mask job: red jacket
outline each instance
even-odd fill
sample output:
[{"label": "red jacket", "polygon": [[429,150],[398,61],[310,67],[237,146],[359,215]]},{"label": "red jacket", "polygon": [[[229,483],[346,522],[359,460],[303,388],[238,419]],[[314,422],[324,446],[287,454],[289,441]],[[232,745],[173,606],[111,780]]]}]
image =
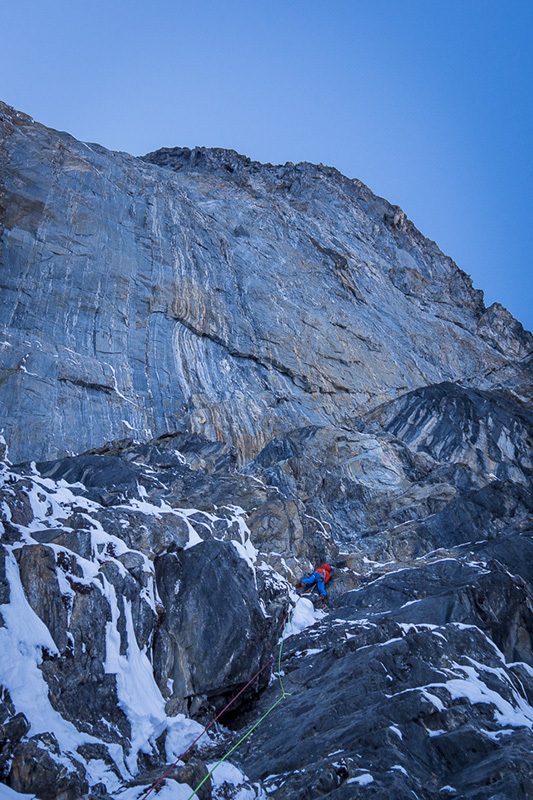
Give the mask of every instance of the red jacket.
[{"label": "red jacket", "polygon": [[324,581],[324,584],[328,582],[330,578],[330,572],[331,568],[329,564],[324,564],[322,565],[314,571],[319,574],[323,577]]}]

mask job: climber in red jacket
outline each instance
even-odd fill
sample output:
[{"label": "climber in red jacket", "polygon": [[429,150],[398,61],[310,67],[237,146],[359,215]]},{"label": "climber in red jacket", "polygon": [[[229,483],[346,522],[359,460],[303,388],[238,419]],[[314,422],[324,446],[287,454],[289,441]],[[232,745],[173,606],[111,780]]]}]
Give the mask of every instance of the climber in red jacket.
[{"label": "climber in red jacket", "polygon": [[300,588],[311,586],[316,583],[319,593],[322,598],[323,602],[325,602],[327,595],[325,584],[330,580],[332,567],[328,564],[323,564],[318,568],[309,577],[305,578],[299,583],[295,587]]}]

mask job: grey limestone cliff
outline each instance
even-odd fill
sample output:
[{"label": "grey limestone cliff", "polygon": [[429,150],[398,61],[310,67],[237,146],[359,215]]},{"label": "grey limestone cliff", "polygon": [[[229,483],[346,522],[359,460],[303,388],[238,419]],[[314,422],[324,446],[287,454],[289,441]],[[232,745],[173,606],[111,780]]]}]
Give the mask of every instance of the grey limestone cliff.
[{"label": "grey limestone cliff", "polygon": [[14,460],[61,456],[128,436],[141,440],[179,429],[234,443],[241,459],[255,455],[271,437],[303,425],[350,425],[353,416],[418,387],[447,380],[504,387],[521,375],[520,392],[529,396],[532,337],[499,305],[487,309],[469,277],[416,230],[401,210],[331,168],[308,164],[262,165],[227,150],[162,149],[141,159],[81,142],[37,123],[1,104],[1,318],[0,420]]}]

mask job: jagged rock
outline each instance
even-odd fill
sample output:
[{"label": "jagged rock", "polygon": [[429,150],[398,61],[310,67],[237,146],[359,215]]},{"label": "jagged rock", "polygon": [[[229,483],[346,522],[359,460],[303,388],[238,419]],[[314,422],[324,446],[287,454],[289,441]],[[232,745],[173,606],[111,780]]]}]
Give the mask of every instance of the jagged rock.
[{"label": "jagged rock", "polygon": [[[169,549],[182,550],[188,545],[190,530],[185,518],[174,515],[170,506],[192,506],[207,513],[237,505],[248,512],[247,522],[255,543],[278,571],[295,578],[302,569],[310,569],[315,561],[336,560],[339,550],[320,522],[307,514],[303,502],[282,496],[276,487],[268,487],[253,475],[243,475],[235,471],[235,454],[220,443],[212,443],[199,436],[186,436],[179,434],[141,446],[127,441],[113,446],[109,452],[39,463],[36,467],[43,478],[76,484],[79,496],[105,506],[94,511],[92,519],[133,549],[153,558]],[[34,532],[34,538],[43,543],[62,544],[86,558],[92,546],[90,530],[95,526],[81,513],[74,513],[64,523],[74,531],[47,529]],[[162,509],[157,515],[143,516],[128,501],[140,502],[146,493],[152,503]],[[219,537],[223,537],[228,526],[223,518],[214,523]]]},{"label": "jagged rock", "polygon": [[[90,559],[92,555],[92,540],[90,530],[78,530],[52,529],[47,528],[32,532],[32,537],[38,542],[42,544],[53,544],[58,545],[77,554],[86,559]],[[79,520],[84,525],[88,524],[86,520]]]},{"label": "jagged rock", "polygon": [[[172,458],[174,447],[122,444],[113,455],[100,454],[5,469],[5,486],[17,488],[6,495],[5,515],[10,516],[8,503],[30,507],[33,517],[15,524],[16,542],[4,530],[2,550],[3,601],[0,611],[8,626],[6,647],[13,646],[15,614],[24,619],[28,638],[21,647],[22,670],[28,670],[43,704],[42,681],[46,687],[47,718],[57,729],[60,752],[72,755],[72,737],[81,743],[76,751],[87,760],[92,795],[110,782],[128,782],[121,760],[126,759],[129,771],[145,773],[167,758],[175,757],[177,713],[182,710],[203,718],[228,701],[271,656],[286,606],[288,584],[263,562],[253,566],[256,556],[243,508],[228,503],[238,495],[249,503],[262,502],[275,493],[252,477],[236,474],[233,454],[196,436],[198,458],[189,439],[188,460]],[[21,733],[21,745],[35,732],[30,704],[18,687],[17,701],[28,711],[27,731],[17,724],[8,725],[9,745],[1,760],[5,771]],[[233,715],[268,682],[270,670],[265,670],[231,710]],[[93,761],[105,763],[104,781],[94,780],[99,771],[90,766]],[[11,666],[0,658],[0,673],[9,684]],[[121,500],[107,506],[107,496],[118,488]],[[211,511],[190,508],[192,497]],[[212,503],[213,497],[228,504],[220,509]],[[16,715],[15,705],[6,710],[7,718]],[[100,747],[108,754],[105,759],[95,752]],[[147,693],[146,706],[138,694]],[[159,678],[161,695],[153,679]],[[136,480],[123,479],[133,473]]]},{"label": "jagged rock", "polygon": [[[380,798],[415,796],[428,799],[442,797],[441,789],[448,785],[453,796],[489,798],[494,796],[486,786],[513,786],[512,798],[527,798],[533,782],[533,763],[526,752],[533,742],[533,715],[523,693],[532,689],[532,671],[517,676],[489,635],[495,634],[511,659],[522,655],[507,638],[509,618],[522,618],[530,633],[533,620],[530,591],[514,582],[502,569],[446,559],[389,574],[333,601],[332,613],[321,623],[286,642],[283,656],[284,688],[290,695],[254,732],[237,758],[252,780],[262,779],[270,797],[281,798],[356,797],[358,785]],[[281,692],[275,684],[264,695],[255,713],[245,721],[250,726]],[[497,619],[500,626],[499,635],[492,626]],[[531,659],[531,639],[527,658]]]},{"label": "jagged rock", "polygon": [[18,713],[13,715],[8,721],[3,722],[0,728],[0,734],[1,738],[4,743],[8,741],[12,744],[17,742],[26,735],[30,728],[28,721],[22,713]]},{"label": "jagged rock", "polygon": [[8,692],[4,689],[2,692],[3,697],[0,703],[0,780],[3,782],[7,779],[10,769],[13,756],[13,751],[18,744],[28,733],[31,727],[25,715],[21,713],[16,713]]},{"label": "jagged rock", "polygon": [[455,488],[447,486],[445,491],[441,482],[433,484],[427,478],[434,464],[413,455],[405,445],[388,437],[339,429],[313,427],[295,431],[280,439],[273,440],[248,467],[287,497],[300,499],[308,516],[322,521],[322,533],[331,531],[334,538],[344,546],[358,540],[370,527],[380,527],[394,515],[398,515],[415,503],[421,516],[441,507],[455,495]]},{"label": "jagged rock", "polygon": [[480,336],[487,339],[495,347],[505,354],[512,354],[517,360],[525,358],[531,354],[533,339],[531,332],[524,330],[521,324],[499,303],[494,303],[483,313],[478,322],[478,331]]},{"label": "jagged rock", "polygon": [[67,620],[68,612],[64,597],[60,591],[56,571],[56,561],[54,552],[48,547],[40,545],[27,545],[15,551],[25,595],[30,605],[44,623],[51,633],[55,643],[60,651],[64,651],[67,647]]},{"label": "jagged rock", "polygon": [[105,455],[83,455],[70,459],[64,459],[50,463],[36,465],[37,469],[44,477],[56,480],[66,480],[69,484],[82,483],[85,489],[84,494],[91,499],[104,505],[111,505],[118,504],[131,495],[136,488],[141,477],[148,478],[142,469],[117,456]]},{"label": "jagged rock", "polygon": [[[369,619],[380,613],[386,612],[391,619],[404,619],[404,604],[412,605],[409,611],[409,622],[441,625],[452,622],[480,627],[501,650],[509,662],[520,661],[533,665],[533,595],[527,584],[515,575],[511,575],[496,562],[486,563],[486,571],[475,566],[461,565],[452,558],[412,570],[387,575],[367,589],[363,588],[347,597],[345,605],[351,609],[364,609]],[[528,540],[529,551],[533,556],[533,544]],[[345,611],[340,611],[339,616],[343,617]]]},{"label": "jagged rock", "polygon": [[464,493],[459,497],[454,497],[444,509],[438,511],[421,523],[413,523],[398,526],[391,537],[393,550],[400,558],[402,554],[416,556],[439,547],[453,547],[459,544],[467,544],[513,531],[528,530],[531,526],[533,507],[533,495],[523,487],[509,482],[495,481],[482,489]]},{"label": "jagged rock", "polygon": [[533,474],[533,415],[521,406],[492,393],[476,391],[448,383],[429,386],[407,394],[368,415],[368,420],[378,420],[385,430],[402,440],[414,451],[427,453],[439,461],[460,463],[468,467],[479,476],[495,476],[502,480],[510,480],[527,485]]},{"label": "jagged rock", "polygon": [[16,791],[23,793],[33,793],[41,800],[76,800],[87,791],[88,785],[85,776],[85,771],[81,763],[75,763],[68,759],[62,754],[55,737],[48,734],[38,737],[34,737],[23,743],[18,744],[15,749],[7,784]]},{"label": "jagged rock", "polygon": [[314,564],[335,561],[338,555],[338,547],[325,530],[316,520],[306,516],[299,507],[300,503],[290,498],[284,498],[277,495],[250,512],[249,524],[253,539],[272,565],[282,574],[286,574],[287,570],[296,578],[302,570],[307,571],[312,568]]},{"label": "jagged rock", "polygon": [[19,481],[12,481],[10,485],[4,485],[0,493],[0,500],[4,505],[4,509],[9,507],[9,518],[5,521],[12,525],[28,525],[33,518],[33,513],[28,496],[25,491],[29,485],[27,481],[21,480]]},{"label": "jagged rock", "polygon": [[385,405],[360,420],[360,431],[311,427],[298,430],[272,440],[246,467],[293,502],[296,497],[303,503],[307,515],[321,520],[344,549],[355,550],[371,558],[412,558],[439,547],[449,547],[497,535],[503,531],[526,529],[530,525],[532,489],[533,416],[518,403],[489,392],[480,392],[448,384],[419,389]]},{"label": "jagged rock", "polygon": [[[14,552],[19,566],[21,582],[29,603],[41,621],[45,623],[57,648],[57,653],[45,651],[41,668],[49,689],[49,696],[54,708],[66,719],[75,722],[82,730],[101,736],[106,741],[123,741],[131,734],[128,722],[118,706],[115,677],[105,673],[106,651],[105,623],[111,621],[110,609],[105,597],[98,587],[87,582],[76,559],[61,549],[56,555],[50,548],[39,545],[26,545]],[[102,573],[116,588],[119,597],[128,597],[132,601],[138,630],[137,634],[141,641],[146,628],[150,629],[154,622],[154,616],[147,605],[140,603],[139,592],[132,586],[126,587],[126,580],[121,576],[110,574],[110,565],[103,565]],[[124,637],[124,617],[119,628]],[[139,607],[144,609],[144,615],[139,611]]]}]

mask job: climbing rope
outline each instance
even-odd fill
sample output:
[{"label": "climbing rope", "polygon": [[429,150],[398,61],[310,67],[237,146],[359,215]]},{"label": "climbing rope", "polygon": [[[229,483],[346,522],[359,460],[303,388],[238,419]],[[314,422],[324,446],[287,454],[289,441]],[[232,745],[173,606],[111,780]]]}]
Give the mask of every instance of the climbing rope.
[{"label": "climbing rope", "polygon": [[[301,598],[299,598],[290,614],[285,617],[286,622],[283,627],[278,657],[278,678],[282,693],[281,695],[260,718],[231,748],[213,767],[202,780],[189,796],[186,800],[192,800],[199,790],[215,771],[251,734],[277,706],[281,702],[291,695],[285,691],[281,676],[281,659],[285,632],[293,617],[297,606]],[[270,661],[274,660],[271,657]]]},{"label": "climbing rope", "polygon": [[[271,656],[270,658],[200,733],[197,737],[166,771],[142,796],[139,800],[145,800],[156,787],[160,785],[176,766],[192,749],[203,736],[231,706],[238,698],[273,661],[275,656]],[[291,612],[287,612],[281,627],[283,628],[278,658],[278,678],[282,691],[282,695],[260,719],[222,758],[205,777],[192,793],[188,799],[192,798],[205,782],[222,762],[226,760],[231,753],[237,748],[283,699],[289,695],[285,692],[281,678],[281,658],[285,632],[293,617],[297,606],[301,598],[299,598]]]}]

